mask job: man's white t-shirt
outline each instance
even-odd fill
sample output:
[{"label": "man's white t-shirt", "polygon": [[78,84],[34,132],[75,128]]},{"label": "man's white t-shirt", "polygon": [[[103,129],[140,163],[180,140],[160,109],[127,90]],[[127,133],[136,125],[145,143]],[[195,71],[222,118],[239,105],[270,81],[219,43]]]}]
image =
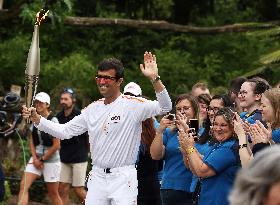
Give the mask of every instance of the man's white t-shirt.
[{"label": "man's white t-shirt", "polygon": [[54,136],[57,136],[61,139],[67,139],[85,132],[88,130],[92,161],[92,164],[101,168],[109,168],[120,167],[135,164],[139,147],[142,128],[142,121],[148,118],[165,113],[171,110],[172,104],[166,89],[161,92],[156,94],[158,101],[152,101],[141,98],[124,95],[120,95],[115,101],[109,104],[104,105],[104,99],[99,100],[94,102],[84,109],[81,114],[65,124],[56,124],[41,118],[38,129],[49,133]]}]

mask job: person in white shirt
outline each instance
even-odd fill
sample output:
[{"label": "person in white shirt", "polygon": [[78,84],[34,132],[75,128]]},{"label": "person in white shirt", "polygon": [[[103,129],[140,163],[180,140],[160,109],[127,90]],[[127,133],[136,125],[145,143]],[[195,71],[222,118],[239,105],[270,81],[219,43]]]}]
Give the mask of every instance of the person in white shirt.
[{"label": "person in white shirt", "polygon": [[172,108],[172,103],[167,91],[162,83],[158,74],[158,70],[155,55],[149,52],[144,52],[144,65],[140,63],[140,68],[143,74],[151,81],[156,93],[157,101],[153,101],[138,97],[132,97],[123,95],[120,90],[124,75],[124,68],[121,62],[114,58],[103,60],[98,66],[96,81],[99,92],[105,97],[94,102],[84,109],[81,114],[77,116],[65,124],[59,124],[46,120],[36,113],[36,109],[23,106],[23,117],[29,117],[38,129],[48,133],[61,139],[68,139],[72,137],[88,131],[92,161],[92,167],[87,184],[88,190],[85,202],[86,205],[131,205],[137,203],[137,174],[135,164],[137,157],[142,129],[142,121],[151,117],[169,112]]}]

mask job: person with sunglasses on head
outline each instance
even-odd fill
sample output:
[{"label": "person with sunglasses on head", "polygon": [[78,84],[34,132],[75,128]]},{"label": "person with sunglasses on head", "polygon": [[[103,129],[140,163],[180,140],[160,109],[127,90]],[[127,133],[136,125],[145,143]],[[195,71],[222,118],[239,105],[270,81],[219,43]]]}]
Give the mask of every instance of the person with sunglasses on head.
[{"label": "person with sunglasses on head", "polygon": [[99,91],[103,98],[92,103],[87,107],[83,109],[81,114],[64,124],[56,124],[44,119],[37,114],[34,108],[27,108],[23,105],[23,117],[30,117],[39,130],[45,131],[59,137],[61,139],[67,139],[88,131],[92,161],[92,169],[89,175],[87,185],[88,190],[85,202],[86,205],[102,205],[106,204],[123,205],[137,204],[137,173],[135,165],[139,148],[142,129],[142,121],[151,117],[169,112],[172,108],[172,103],[167,91],[162,83],[158,74],[158,69],[155,55],[150,52],[144,52],[144,64],[140,64],[140,68],[142,72],[151,82],[156,93],[157,101],[147,100],[143,98],[133,97],[129,97],[121,94],[120,90],[124,77],[124,69],[123,65],[119,60],[114,58],[106,59],[100,62],[97,69],[96,82]]},{"label": "person with sunglasses on head", "polygon": [[[54,137],[57,134],[50,134],[46,132],[39,130],[34,124],[30,126],[29,138],[30,136],[29,145],[31,153],[31,157],[25,169],[20,185],[20,190],[18,198],[18,204],[23,205],[27,205],[29,198],[29,190],[34,181],[42,175],[44,176],[44,181],[46,182],[48,194],[51,200],[53,205],[64,205],[59,195],[58,189],[59,185],[59,180],[61,168],[60,158],[59,154],[60,144],[60,140]],[[39,113],[42,119],[47,120],[51,122],[56,126],[58,125],[58,120],[52,113],[50,109],[50,97],[46,92],[37,93],[34,99],[34,112]]]},{"label": "person with sunglasses on head", "polygon": [[[59,192],[62,199],[64,205],[69,205],[69,197],[70,187],[72,186],[76,195],[83,204],[86,196],[85,183],[86,173],[87,169],[88,153],[88,136],[85,132],[81,135],[77,135],[69,139],[62,140],[61,143],[60,156],[62,169],[60,175]],[[63,110],[57,114],[57,118],[60,124],[64,124],[71,120],[76,116],[80,115],[81,111],[75,106],[76,100],[76,94],[72,88],[64,88],[60,95],[60,104]]]}]

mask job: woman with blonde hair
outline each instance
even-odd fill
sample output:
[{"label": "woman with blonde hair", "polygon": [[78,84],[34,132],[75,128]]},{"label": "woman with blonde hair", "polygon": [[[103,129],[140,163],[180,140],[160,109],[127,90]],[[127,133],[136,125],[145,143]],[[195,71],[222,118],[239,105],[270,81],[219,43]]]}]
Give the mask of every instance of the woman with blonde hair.
[{"label": "woman with blonde hair", "polygon": [[245,132],[242,127],[242,122],[240,118],[236,115],[235,127],[235,131],[239,139],[239,148],[240,146],[239,152],[241,161],[243,166],[248,164],[248,163],[255,153],[259,151],[265,147],[275,143],[280,143],[280,88],[273,88],[264,92],[261,98],[261,105],[262,119],[268,124],[267,129],[261,122],[257,121],[254,125],[250,125],[250,134],[252,138],[253,145],[252,152],[247,144],[247,140],[246,137]]}]

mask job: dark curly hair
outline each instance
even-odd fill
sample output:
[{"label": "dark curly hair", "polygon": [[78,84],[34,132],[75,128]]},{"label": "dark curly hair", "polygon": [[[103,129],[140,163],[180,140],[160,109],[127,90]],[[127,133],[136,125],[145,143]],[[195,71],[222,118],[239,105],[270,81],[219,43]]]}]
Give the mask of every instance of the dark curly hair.
[{"label": "dark curly hair", "polygon": [[106,71],[112,69],[114,69],[116,72],[116,78],[119,79],[124,77],[124,67],[121,61],[115,58],[107,58],[109,59],[104,59],[104,60],[100,62],[97,69],[99,70],[97,71]]}]

